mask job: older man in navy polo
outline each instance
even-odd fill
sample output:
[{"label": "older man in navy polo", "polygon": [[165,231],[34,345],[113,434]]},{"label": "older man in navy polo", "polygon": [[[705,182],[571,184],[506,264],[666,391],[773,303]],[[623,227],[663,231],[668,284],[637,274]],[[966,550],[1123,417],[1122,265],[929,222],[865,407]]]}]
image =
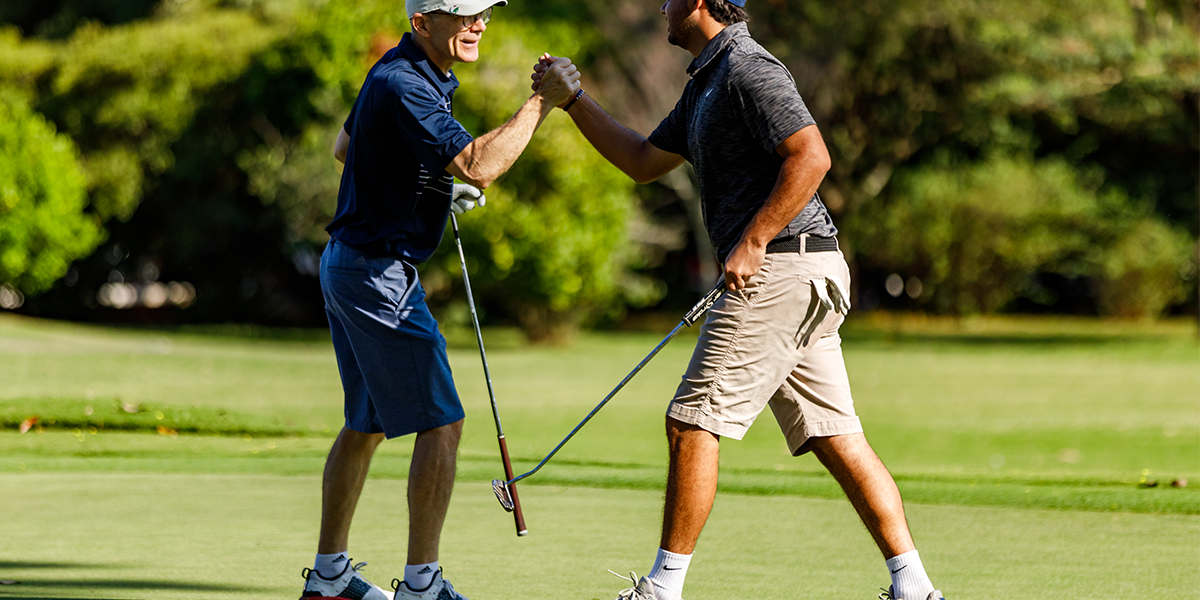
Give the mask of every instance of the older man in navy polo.
[{"label": "older man in navy polo", "polygon": [[475,61],[494,6],[504,6],[508,0],[406,0],[411,31],[372,67],[335,145],[335,157],[345,163],[335,217],[327,229],[331,238],[322,258],[320,277],[345,397],[345,424],[330,452],[324,472],[321,529],[315,566],[306,570],[303,597],[385,600],[392,595],[365,581],[347,555],[350,524],[375,448],[385,439],[416,433],[408,481],[409,522],[405,574],[394,581],[395,599],[456,600],[463,598],[443,577],[438,561],[439,541],[453,485],[456,454],[464,416],[447,361],[445,343],[427,306],[416,268],[436,251],[451,211],[460,212],[485,204],[482,190],[511,167],[551,109],[568,102],[579,87],[577,70],[567,58],[553,63],[538,89],[506,124],[475,139],[452,116],[453,95],[458,83],[450,66]]}]

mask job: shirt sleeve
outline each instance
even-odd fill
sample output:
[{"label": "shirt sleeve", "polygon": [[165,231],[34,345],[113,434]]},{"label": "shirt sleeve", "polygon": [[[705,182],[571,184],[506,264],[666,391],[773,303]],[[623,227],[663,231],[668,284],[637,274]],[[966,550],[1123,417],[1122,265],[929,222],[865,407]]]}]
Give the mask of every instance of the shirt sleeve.
[{"label": "shirt sleeve", "polygon": [[409,81],[404,84],[391,83],[390,87],[397,97],[398,104],[397,109],[399,128],[404,139],[425,168],[434,173],[442,171],[474,139],[450,113],[449,99],[443,99],[429,85],[413,84]]},{"label": "shirt sleeve", "polygon": [[795,133],[815,122],[797,90],[793,79],[782,64],[764,57],[754,57],[737,63],[737,67],[732,70],[728,81],[731,100],[741,110],[743,121],[753,137],[764,150],[773,153],[782,142]]},{"label": "shirt sleeve", "polygon": [[[686,117],[687,111],[684,100],[689,96],[686,88],[683,94],[673,110],[660,123],[647,139],[651,144],[664,151],[680,155],[690,161],[687,139]],[[687,88],[691,87],[690,81]]]}]

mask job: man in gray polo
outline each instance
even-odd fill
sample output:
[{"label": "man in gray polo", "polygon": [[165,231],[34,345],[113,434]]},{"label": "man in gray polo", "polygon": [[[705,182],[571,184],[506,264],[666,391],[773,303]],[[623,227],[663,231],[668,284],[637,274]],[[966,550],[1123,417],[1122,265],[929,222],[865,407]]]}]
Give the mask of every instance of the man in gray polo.
[{"label": "man in gray polo", "polygon": [[[654,181],[688,160],[697,171],[705,223],[723,268],[727,291],[709,311],[688,369],[667,412],[666,426],[670,457],[661,543],[651,572],[620,593],[619,600],[679,600],[688,565],[716,494],[720,437],[741,439],[760,412],[769,404],[794,456],[812,451],[840,484],[883,554],[892,577],[892,588],[879,597],[909,600],[941,600],[925,572],[910,535],[897,486],[864,437],[853,405],[838,332],[848,306],[849,269],[837,245],[837,230],[816,192],[831,162],[822,138],[787,69],[748,35],[743,0],[666,0],[660,11],[666,16],[668,41],[691,52],[696,57],[687,70],[691,77],[678,104],[647,139],[616,122],[580,90],[566,109],[580,130],[603,156],[639,183]],[[548,56],[534,70],[535,87],[554,59]]]}]

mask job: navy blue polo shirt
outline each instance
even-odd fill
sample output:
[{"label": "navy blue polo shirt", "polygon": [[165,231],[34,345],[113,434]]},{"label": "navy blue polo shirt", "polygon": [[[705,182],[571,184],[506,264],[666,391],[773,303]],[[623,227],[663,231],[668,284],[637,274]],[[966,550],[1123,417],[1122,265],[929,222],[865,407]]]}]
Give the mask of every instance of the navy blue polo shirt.
[{"label": "navy blue polo shirt", "polygon": [[453,74],[442,74],[406,32],[398,46],[387,52],[371,69],[343,128],[351,138],[341,181],[336,216],[326,229],[333,238],[377,256],[393,256],[416,264],[427,260],[438,247],[449,217],[453,177],[444,169],[474,139],[451,115],[452,96],[459,83]]}]

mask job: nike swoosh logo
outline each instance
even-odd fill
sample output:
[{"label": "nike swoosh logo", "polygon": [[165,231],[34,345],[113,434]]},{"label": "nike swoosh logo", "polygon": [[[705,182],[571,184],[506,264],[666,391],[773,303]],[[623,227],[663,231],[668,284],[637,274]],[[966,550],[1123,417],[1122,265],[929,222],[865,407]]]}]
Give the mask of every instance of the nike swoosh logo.
[{"label": "nike swoosh logo", "polygon": [[893,574],[895,574],[901,571],[907,567],[907,565],[904,565],[897,569],[890,572]]},{"label": "nike swoosh logo", "polygon": [[664,570],[671,571],[678,570],[682,570],[682,568],[672,568],[664,566],[663,569]]}]

